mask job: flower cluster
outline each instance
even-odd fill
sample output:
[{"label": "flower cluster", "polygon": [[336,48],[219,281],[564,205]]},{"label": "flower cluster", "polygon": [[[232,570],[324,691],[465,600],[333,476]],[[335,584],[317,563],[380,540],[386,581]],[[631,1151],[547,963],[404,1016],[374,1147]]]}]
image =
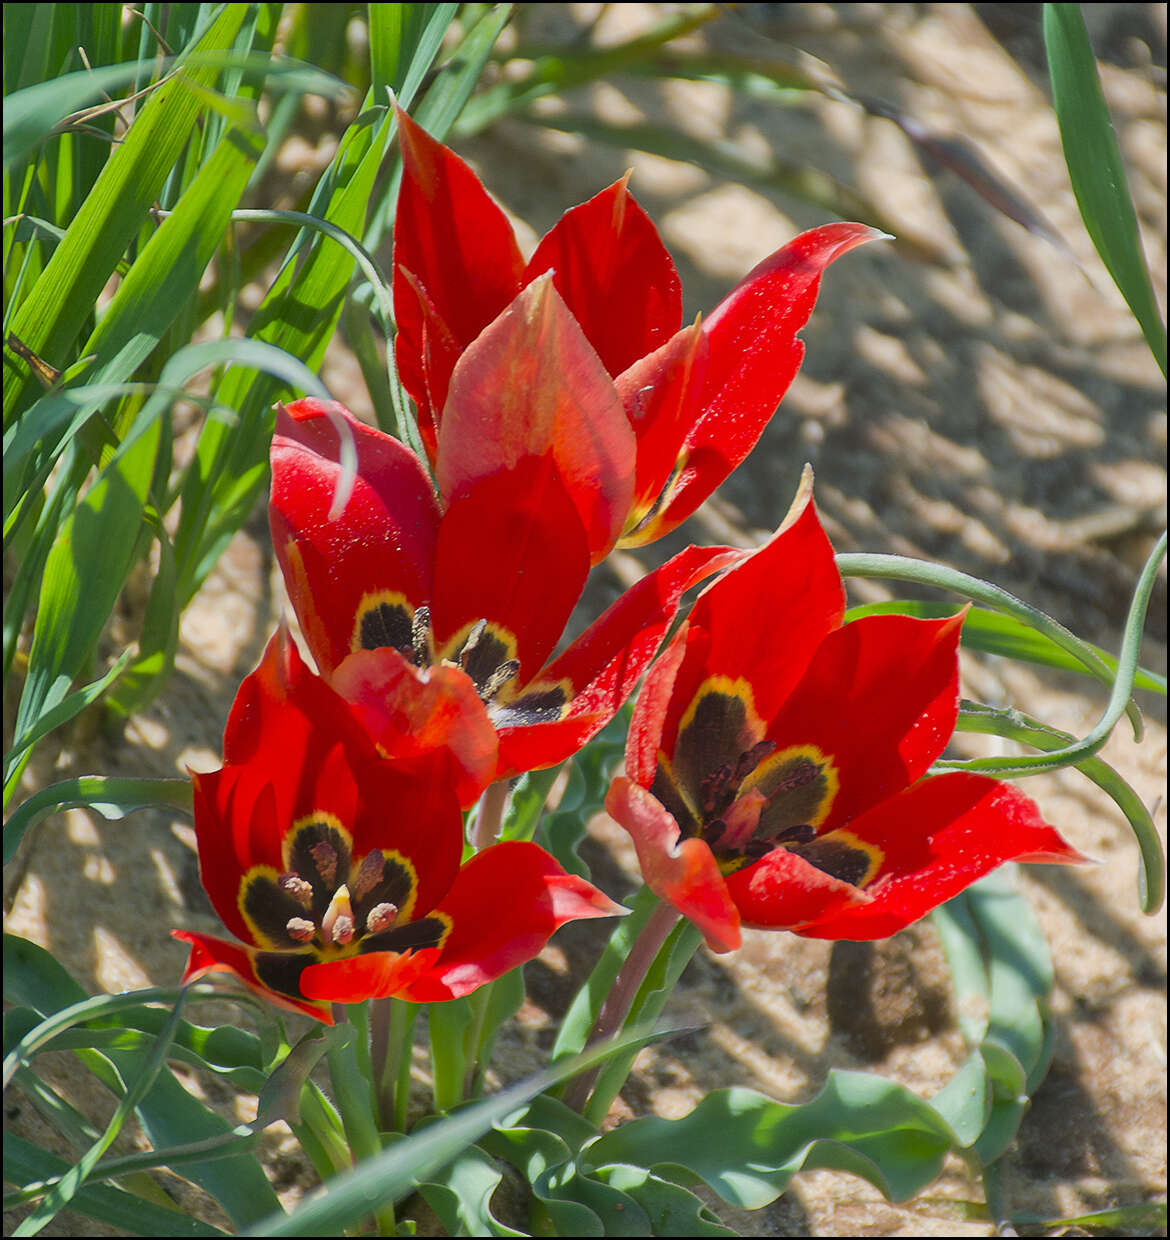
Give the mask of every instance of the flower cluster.
[{"label": "flower cluster", "polygon": [[[282,628],[238,693],[225,730],[223,769],[193,777],[201,876],[216,911],[238,942],[176,931],[193,948],[186,976],[226,969],[275,1002],[330,1022],[330,1004],[391,996],[424,1002],[462,996],[535,955],[563,922],[623,911],[531,842],[494,843],[465,859],[463,816],[492,783],[566,760],[610,721],[644,675],[621,776],[612,785],[606,807],[633,836],[646,883],[699,926],[715,951],[738,947],[741,923],[836,939],[889,936],[1005,860],[1074,861],[1077,856],[1024,796],[1005,784],[968,774],[926,776],[956,724],[960,615],[938,622],[886,615],[843,625],[843,587],[806,483],[778,533],[759,551],[689,547],[635,584],[576,639],[557,649],[590,570],[616,547],[644,544],[676,528],[751,451],[801,363],[804,326],[829,262],[879,233],[859,224],[831,224],[804,234],[761,263],[706,317],[684,327],[678,274],[654,227],[621,180],[564,216],[524,264],[507,219],[466,164],[399,111],[404,168],[394,240],[397,369],[416,406],[426,461],[337,404],[305,399],[279,408],[271,453],[272,540],[315,672]],[[687,589],[707,580],[688,618],[658,655]]]}]

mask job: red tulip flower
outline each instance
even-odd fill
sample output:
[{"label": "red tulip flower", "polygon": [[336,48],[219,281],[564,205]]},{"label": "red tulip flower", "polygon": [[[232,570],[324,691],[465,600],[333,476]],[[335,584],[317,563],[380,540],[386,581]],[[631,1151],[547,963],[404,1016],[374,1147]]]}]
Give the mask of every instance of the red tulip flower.
[{"label": "red tulip flower", "polygon": [[633,436],[609,378],[547,277],[530,285],[467,349],[453,371],[434,463],[440,502],[420,461],[397,440],[358,422],[343,406],[305,399],[280,409],[272,449],[271,521],[274,544],[294,608],[318,668],[345,698],[360,705],[373,738],[394,757],[382,736],[404,732],[386,716],[384,687],[405,677],[427,678],[418,714],[462,721],[462,802],[468,804],[487,781],[554,764],[571,755],[613,717],[651,660],[688,587],[738,557],[724,548],[687,549],[638,582],[559,655],[553,653],[593,565],[613,547],[629,505],[633,481]]},{"label": "red tulip flower", "polygon": [[804,348],[797,335],[812,313],[824,267],[851,248],[883,234],[861,224],[833,223],[806,232],[763,261],[703,320],[683,328],[681,290],[676,268],[649,218],[628,191],[625,177],[563,216],[524,264],[512,228],[469,166],[398,110],[404,169],[394,233],[393,295],[398,331],[395,350],[400,379],[418,407],[420,436],[433,461],[441,451],[453,370],[469,346],[533,280],[550,271],[557,290],[616,386],[630,430],[634,485],[618,531],[623,547],[652,542],[684,521],[747,456],[766,426],[801,364]]},{"label": "red tulip flower", "polygon": [[790,514],[772,540],[708,587],[649,674],[635,709],[626,751],[626,775],[613,781],[606,809],[634,838],[643,877],[653,890],[699,926],[713,951],[729,951],[741,944],[740,926],[786,929],[808,937],[862,940],[891,936],[1005,861],[1075,862],[1082,859],[1040,815],[1033,801],[1008,784],[967,772],[925,775],[952,735],[958,712],[958,644],[963,615],[933,622],[888,614],[842,624],[845,595],[830,545],[817,519],[807,477]]},{"label": "red tulip flower", "polygon": [[273,637],[259,666],[242,684],[225,728],[223,769],[193,776],[195,822],[202,882],[218,915],[239,943],[189,931],[172,932],[193,947],[184,982],[211,970],[227,970],[270,1001],[332,1023],[330,1004],[393,996],[418,1002],[462,997],[537,954],[557,927],[572,919],[613,915],[622,910],[587,882],[566,872],[534,843],[510,842],[488,847],[462,866],[463,822],[445,752],[433,749],[428,771],[404,768],[380,755],[350,706],[304,664],[286,631]]}]

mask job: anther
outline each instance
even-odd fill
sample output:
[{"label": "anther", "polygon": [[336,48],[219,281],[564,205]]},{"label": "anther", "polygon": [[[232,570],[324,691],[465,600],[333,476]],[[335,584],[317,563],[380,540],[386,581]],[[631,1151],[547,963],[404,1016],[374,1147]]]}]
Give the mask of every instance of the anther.
[{"label": "anther", "polygon": [[278,889],[288,894],[303,907],[308,908],[311,903],[313,893],[311,884],[299,875],[292,872],[288,872],[280,876],[277,882]]},{"label": "anther", "polygon": [[486,630],[487,620],[481,617],[472,627],[467,636],[459,653],[458,660],[460,667],[465,667],[468,659],[478,645]]},{"label": "anther", "polygon": [[499,665],[478,688],[479,695],[484,702],[493,697],[496,692],[519,672],[520,664],[517,659],[508,659]]},{"label": "anther", "polygon": [[411,629],[411,641],[416,664],[421,667],[430,667],[434,661],[434,653],[431,630],[431,619],[429,606],[424,604],[415,609]]},{"label": "anther", "polygon": [[355,932],[354,923],[352,917],[344,916],[339,916],[334,924],[331,935],[333,942],[339,945],[345,945],[353,940]]},{"label": "anther", "polygon": [[361,900],[383,880],[385,865],[385,857],[379,849],[373,849],[365,858],[356,875],[351,881],[352,895],[355,900]]},{"label": "anther", "polygon": [[816,828],[809,824],[799,824],[786,829],[775,837],[773,842],[779,844],[802,844],[809,843],[817,837]]},{"label": "anther", "polygon": [[376,905],[367,916],[367,931],[371,934],[375,934],[392,926],[398,915],[399,909],[397,905],[389,902],[384,902]]},{"label": "anther", "polygon": [[336,879],[338,858],[337,852],[326,840],[320,840],[311,845],[309,850],[319,874],[327,885],[332,885]]},{"label": "anther", "polygon": [[772,741],[762,740],[745,752],[741,754],[731,778],[732,786],[736,787],[758,766],[761,761],[772,753],[776,748],[776,743]]},{"label": "anther", "polygon": [[315,933],[314,923],[304,918],[294,917],[287,922],[286,930],[290,937],[297,942],[305,943],[312,939]]}]

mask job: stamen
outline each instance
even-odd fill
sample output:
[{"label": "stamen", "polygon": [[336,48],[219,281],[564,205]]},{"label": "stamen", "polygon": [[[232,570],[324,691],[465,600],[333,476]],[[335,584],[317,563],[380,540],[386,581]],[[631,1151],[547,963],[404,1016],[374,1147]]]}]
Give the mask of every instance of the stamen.
[{"label": "stamen", "polygon": [[432,638],[430,610],[428,605],[423,604],[416,609],[413,617],[411,631],[411,641],[416,664],[421,667],[430,667],[434,661],[434,651]]},{"label": "stamen", "polygon": [[388,902],[382,902],[371,909],[367,917],[367,933],[375,934],[392,926],[399,913],[398,905]]},{"label": "stamen", "polygon": [[332,885],[336,879],[338,858],[337,852],[326,840],[320,840],[311,845],[309,850],[319,873],[321,877],[327,885]]},{"label": "stamen", "polygon": [[482,639],[487,627],[487,620],[482,618],[473,625],[458,655],[458,663],[461,668],[465,668],[468,659]]},{"label": "stamen", "polygon": [[299,875],[293,872],[287,872],[278,878],[277,885],[280,890],[288,894],[303,907],[309,908],[312,898],[312,885]]},{"label": "stamen", "polygon": [[821,767],[807,758],[801,758],[793,767],[791,771],[780,781],[773,795],[782,792],[790,792],[806,786],[814,781],[821,772]]},{"label": "stamen", "polygon": [[817,837],[816,828],[809,824],[799,824],[788,828],[775,837],[773,842],[779,844],[800,844],[809,843]]},{"label": "stamen", "polygon": [[325,940],[341,944],[348,943],[354,936],[354,922],[348,887],[343,884],[337,890],[321,922],[322,935]]},{"label": "stamen", "polygon": [[724,763],[702,779],[700,786],[701,807],[705,816],[719,814],[726,807],[731,786],[732,769],[730,763]]},{"label": "stamen", "polygon": [[755,861],[772,851],[774,846],[770,840],[754,837],[744,844],[743,854],[748,860]]},{"label": "stamen", "polygon": [[732,786],[737,787],[758,766],[761,761],[772,753],[777,747],[774,741],[762,740],[740,756],[731,779]]},{"label": "stamen", "polygon": [[489,675],[487,679],[478,689],[479,696],[485,701],[493,697],[499,689],[519,672],[520,664],[518,660],[513,658],[504,661]]},{"label": "stamen", "polygon": [[290,937],[296,941],[302,943],[311,941],[314,936],[316,927],[313,922],[303,918],[295,917],[289,919],[286,929]]},{"label": "stamen", "polygon": [[356,875],[352,880],[352,895],[355,900],[361,900],[381,882],[384,874],[385,864],[385,857],[379,849],[373,849],[365,858]]}]

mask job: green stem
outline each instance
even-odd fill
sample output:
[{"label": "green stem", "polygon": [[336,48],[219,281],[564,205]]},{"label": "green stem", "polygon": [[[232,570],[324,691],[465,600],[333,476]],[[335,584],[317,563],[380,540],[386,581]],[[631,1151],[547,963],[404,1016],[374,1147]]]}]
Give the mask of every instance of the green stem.
[{"label": "green stem", "polygon": [[313,1164],[321,1179],[325,1180],[351,1166],[349,1150],[342,1134],[340,1118],[316,1085],[309,1081],[303,1086],[300,1102],[300,1120],[296,1123],[290,1122],[290,1127]]},{"label": "green stem", "polygon": [[463,1087],[463,1098],[467,1099],[474,1096],[477,1088],[482,1084],[483,1066],[480,1062],[484,1027],[494,982],[482,986],[469,997],[472,1019],[465,1035],[465,1045],[467,1065]]},{"label": "green stem", "polygon": [[480,800],[475,819],[471,842],[476,851],[480,851],[494,843],[499,835],[508,798],[509,785],[507,780],[498,780],[487,788]]},{"label": "green stem", "polygon": [[[642,984],[681,915],[672,905],[660,903],[652,912],[634,943],[608,994],[586,1043],[587,1048],[619,1031],[622,1027]],[[564,1092],[563,1101],[574,1110],[583,1111],[596,1081],[600,1065],[586,1071],[573,1080]]]},{"label": "green stem", "polygon": [[[327,1059],[336,1104],[340,1113],[348,1145],[355,1164],[381,1153],[381,1141],[374,1115],[372,1083],[369,1077],[369,1055],[365,1035],[367,1023],[364,1008],[355,1023],[344,1024],[347,1012],[341,1004],[334,1004],[332,1009],[339,1028],[331,1039]],[[397,1235],[393,1206],[389,1202],[373,1212],[379,1235]],[[351,1016],[358,1014],[358,1005],[351,1005],[348,1010]],[[366,1074],[361,1070],[364,1059]]]},{"label": "green stem", "polygon": [[409,1111],[413,1040],[411,1035],[419,1010],[419,1005],[400,1000],[395,1006],[396,1018],[401,1020],[402,1025],[401,1040],[401,1051],[398,1058],[397,1069],[397,1079],[394,1086],[394,1131],[405,1132]]},{"label": "green stem", "polygon": [[409,1088],[410,1048],[409,1032],[417,1009],[414,1005],[390,998],[373,1001],[371,1054],[373,1069],[372,1079],[376,1086],[378,1123],[383,1131],[405,1131],[404,1124],[398,1120],[398,1085],[403,1057],[406,1057],[406,1084],[401,1088]]}]

